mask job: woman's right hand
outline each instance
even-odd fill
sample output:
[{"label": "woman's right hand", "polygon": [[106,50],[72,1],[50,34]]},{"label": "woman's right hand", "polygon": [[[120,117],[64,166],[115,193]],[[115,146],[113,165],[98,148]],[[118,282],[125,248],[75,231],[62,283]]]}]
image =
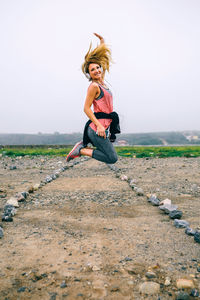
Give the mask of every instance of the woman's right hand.
[{"label": "woman's right hand", "polygon": [[102,125],[98,125],[97,128],[97,132],[98,136],[100,136],[104,138],[105,139],[106,139],[106,135],[104,126]]}]

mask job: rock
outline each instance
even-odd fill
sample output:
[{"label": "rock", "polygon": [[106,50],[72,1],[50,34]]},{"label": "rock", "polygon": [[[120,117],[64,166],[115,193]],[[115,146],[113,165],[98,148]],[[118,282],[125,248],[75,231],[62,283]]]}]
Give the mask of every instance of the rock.
[{"label": "rock", "polygon": [[198,243],[200,243],[200,231],[196,231],[194,235],[194,241]]},{"label": "rock", "polygon": [[25,201],[25,197],[21,194],[23,193],[19,193],[18,195],[17,193],[17,201],[20,202],[24,202]]},{"label": "rock", "polygon": [[142,282],[144,283],[140,284],[139,288],[139,292],[142,294],[153,295],[159,293],[160,289],[160,285],[158,283],[150,281],[146,281],[148,282]]},{"label": "rock", "polygon": [[171,283],[171,281],[169,277],[166,277],[164,284],[165,286],[169,286]]},{"label": "rock", "polygon": [[26,287],[20,287],[17,291],[18,293],[23,292],[26,290]]},{"label": "rock", "polygon": [[168,214],[173,211],[176,210],[177,210],[178,206],[176,205],[170,205],[166,204],[158,207],[165,212],[167,214]]},{"label": "rock", "polygon": [[189,226],[189,223],[187,221],[183,220],[181,220],[175,219],[174,222],[174,226],[178,228],[185,228]]},{"label": "rock", "polygon": [[183,215],[182,211],[177,210],[173,210],[175,211],[171,211],[169,214],[169,217],[172,219],[181,219],[182,215]]},{"label": "rock", "polygon": [[23,195],[25,199],[28,197],[29,193],[25,191],[21,193],[22,195],[22,197]]},{"label": "rock", "polygon": [[137,182],[137,180],[135,179],[130,179],[129,181],[129,185],[132,186],[132,185],[135,186]]},{"label": "rock", "polygon": [[33,185],[32,187],[31,185],[28,189],[28,193],[33,193],[34,191]]},{"label": "rock", "polygon": [[15,207],[19,207],[18,201],[17,198],[13,197],[11,197],[6,203],[6,204],[11,205]]},{"label": "rock", "polygon": [[199,297],[199,291],[196,289],[192,289],[190,295],[193,297]]},{"label": "rock", "polygon": [[0,227],[0,238],[3,238],[4,234],[3,229],[4,228]]},{"label": "rock", "polygon": [[155,194],[153,194],[148,198],[148,202],[152,203],[154,206],[159,206],[160,205],[160,201]]},{"label": "rock", "polygon": [[176,300],[190,300],[190,297],[188,293],[184,292],[179,292],[176,298]]},{"label": "rock", "polygon": [[40,184],[38,183],[33,186],[33,190],[36,191],[40,188]]},{"label": "rock", "polygon": [[53,174],[49,177],[53,178],[51,179],[54,180],[58,177],[54,174]]},{"label": "rock", "polygon": [[156,278],[156,274],[153,272],[150,271],[145,274],[145,275],[148,279],[155,278]]},{"label": "rock", "polygon": [[189,227],[186,227],[185,232],[187,235],[194,236],[196,232],[196,231]]},{"label": "rock", "polygon": [[128,181],[128,177],[125,175],[121,175],[120,178],[122,181]]},{"label": "rock", "polygon": [[135,187],[137,188],[133,189],[135,190],[137,195],[139,196],[143,196],[144,194],[144,192],[142,188]]},{"label": "rock", "polygon": [[100,267],[94,265],[92,268],[93,271],[100,271],[101,270]]},{"label": "rock", "polygon": [[110,289],[111,292],[116,292],[120,291],[120,288],[117,286],[112,286]]},{"label": "rock", "polygon": [[170,199],[166,198],[166,199],[161,201],[160,204],[161,205],[171,205],[172,204]]},{"label": "rock", "polygon": [[2,217],[2,221],[5,222],[12,222],[13,220],[13,219],[11,216],[7,216],[3,215]]},{"label": "rock", "polygon": [[187,279],[183,279],[181,278],[176,281],[176,285],[178,289],[182,289],[186,288],[187,290],[187,288],[190,289],[194,288],[194,285],[193,280]]},{"label": "rock", "polygon": [[14,216],[16,214],[16,210],[14,206],[12,205],[6,204],[4,207],[4,215],[7,216]]},{"label": "rock", "polygon": [[48,175],[45,179],[46,182],[48,183],[52,181],[53,179],[49,176]]},{"label": "rock", "polygon": [[14,165],[13,165],[8,168],[11,170],[16,170],[18,168]]},{"label": "rock", "polygon": [[64,281],[63,281],[60,286],[60,288],[66,288],[67,286],[66,282]]}]

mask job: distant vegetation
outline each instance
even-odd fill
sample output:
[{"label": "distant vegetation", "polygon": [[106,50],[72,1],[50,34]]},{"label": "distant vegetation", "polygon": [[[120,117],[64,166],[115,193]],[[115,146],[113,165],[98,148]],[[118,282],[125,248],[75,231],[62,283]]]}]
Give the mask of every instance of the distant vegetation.
[{"label": "distant vegetation", "polygon": [[[200,144],[200,131],[186,131],[184,132],[169,132],[147,133],[137,133],[123,134],[117,135],[117,143],[115,144],[122,142],[122,144],[125,143],[125,145],[180,145]],[[40,133],[36,134],[0,134],[0,145],[73,145],[78,141],[82,139],[82,133],[62,134],[56,132],[53,134],[44,134]]]},{"label": "distant vegetation", "polygon": [[[200,157],[200,146],[178,146],[180,147],[173,146],[169,147],[163,146],[159,147],[150,147],[148,146],[144,147],[139,146],[137,147],[131,146],[126,147],[115,147],[117,152],[119,156],[138,158],[149,157],[147,158],[155,157],[159,158],[172,157]],[[41,155],[58,156],[65,156],[68,154],[72,147],[63,145],[64,146],[58,146],[52,145],[51,147],[47,146],[19,146],[7,147],[2,146],[0,149],[0,154],[4,156],[9,156],[13,157],[20,156],[37,156]]]}]

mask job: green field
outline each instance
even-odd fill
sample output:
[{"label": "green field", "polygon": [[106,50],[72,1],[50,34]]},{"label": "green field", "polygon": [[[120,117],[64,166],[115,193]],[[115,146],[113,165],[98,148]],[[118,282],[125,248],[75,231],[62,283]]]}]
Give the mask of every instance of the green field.
[{"label": "green field", "polygon": [[[136,147],[132,146],[126,147],[117,147],[115,148],[119,156],[136,158],[151,157],[163,158],[166,157],[200,157],[200,146],[176,146],[164,147],[166,146],[158,147],[151,147],[145,146],[147,147],[139,146]],[[58,156],[66,156],[72,148],[72,146],[9,146],[0,146],[0,153],[4,156],[16,157],[17,156],[37,156],[41,155]]]}]

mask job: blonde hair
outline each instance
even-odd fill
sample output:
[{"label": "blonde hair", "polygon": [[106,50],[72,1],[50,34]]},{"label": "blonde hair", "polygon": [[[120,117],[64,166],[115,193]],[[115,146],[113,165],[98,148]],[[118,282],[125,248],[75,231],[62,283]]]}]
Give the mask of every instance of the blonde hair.
[{"label": "blonde hair", "polygon": [[103,74],[104,76],[106,69],[109,73],[110,64],[112,61],[111,55],[111,51],[107,45],[103,43],[99,45],[93,50],[91,50],[92,46],[92,42],[86,55],[85,56],[85,60],[83,64],[82,65],[82,70],[86,77],[89,72],[89,66],[91,63],[95,63],[101,66],[103,70]]}]

